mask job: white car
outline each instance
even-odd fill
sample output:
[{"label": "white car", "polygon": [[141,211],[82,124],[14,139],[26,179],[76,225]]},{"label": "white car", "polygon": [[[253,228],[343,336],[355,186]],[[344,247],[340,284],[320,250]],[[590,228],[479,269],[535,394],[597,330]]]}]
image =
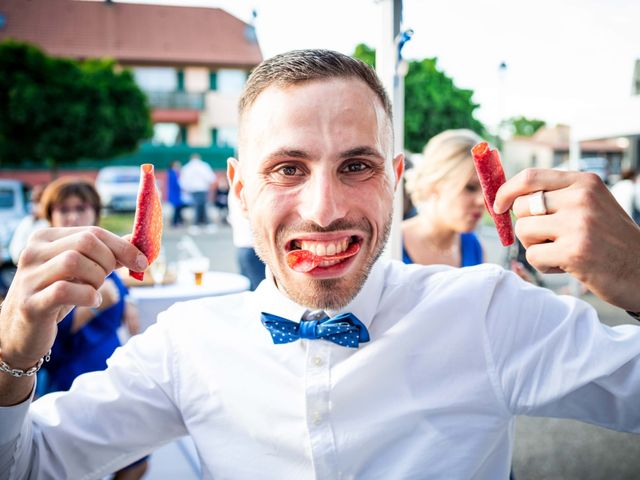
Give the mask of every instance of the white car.
[{"label": "white car", "polygon": [[101,199],[102,206],[107,209],[113,211],[135,211],[137,195],[140,178],[140,168],[135,166],[112,166],[100,168],[95,184]]}]

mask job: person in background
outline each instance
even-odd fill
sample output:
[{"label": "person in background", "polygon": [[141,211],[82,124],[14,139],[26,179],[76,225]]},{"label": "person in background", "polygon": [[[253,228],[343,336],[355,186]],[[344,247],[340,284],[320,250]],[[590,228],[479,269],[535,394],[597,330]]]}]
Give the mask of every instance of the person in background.
[{"label": "person in background", "polygon": [[475,171],[470,151],[475,144],[481,141],[480,137],[470,130],[448,130],[433,137],[424,148],[423,160],[411,170],[406,172],[406,188],[419,214],[402,222],[403,252],[403,263],[436,264],[444,264],[456,267],[477,265],[483,262],[483,249],[477,236],[474,231],[485,210],[481,187]]},{"label": "person in background", "polygon": [[215,189],[216,183],[216,175],[208,164],[202,160],[198,154],[193,154],[188,162],[182,168],[179,180],[180,187],[191,196],[195,210],[195,224],[204,226],[209,223],[206,208],[210,190]]},{"label": "person in background", "polygon": [[[125,300],[129,292],[116,272],[111,272],[98,290],[103,302],[96,308],[78,306],[72,309],[58,325],[58,333],[52,347],[51,360],[43,368],[38,378],[38,394],[69,390],[75,378],[84,373],[107,369],[106,361],[120,344],[118,329],[126,321],[129,335],[136,335],[139,330],[138,316],[134,306]],[[76,227],[97,225],[100,217],[101,205],[99,196],[93,185],[85,180],[66,177],[58,179],[47,186],[42,195],[41,202],[42,213],[52,227]],[[114,480],[131,480],[141,478],[147,468],[147,461],[146,457],[114,474]]]},{"label": "person in background", "polygon": [[640,196],[638,190],[640,190],[639,185],[636,181],[636,172],[630,169],[625,169],[621,175],[621,179],[614,184],[610,190],[616,200],[628,215],[638,223],[640,222]]},{"label": "person in background", "polygon": [[[485,211],[484,201],[481,187],[470,151],[482,139],[475,133],[467,129],[446,130],[430,139],[424,149],[422,160],[405,173],[405,188],[418,214],[402,221],[403,263],[440,264],[461,267],[477,265],[484,262],[484,252],[475,230]],[[532,275],[520,261],[512,261],[510,267],[514,272],[527,281],[535,281]]]},{"label": "person in background", "polygon": [[45,185],[39,184],[33,187],[31,191],[30,204],[30,213],[21,220],[14,232],[9,247],[9,254],[14,264],[17,265],[22,251],[26,245],[29,237],[32,233],[40,229],[45,228],[49,225],[42,213],[40,202]]},{"label": "person in background", "polygon": [[229,213],[229,185],[227,179],[222,175],[217,182],[213,203],[216,210],[216,222],[222,224],[226,224]]},{"label": "person in background", "polygon": [[232,228],[232,233],[233,243],[236,250],[236,257],[238,266],[241,274],[247,277],[250,281],[250,290],[255,290],[261,281],[265,279],[265,265],[258,256],[254,247],[253,238],[250,223],[242,214],[236,199],[232,196],[229,196],[229,222]]},{"label": "person in background", "polygon": [[181,189],[179,181],[181,165],[180,161],[177,160],[172,162],[167,172],[167,196],[168,202],[173,206],[173,214],[171,224],[174,227],[181,226],[183,223],[182,211],[185,205],[183,201],[182,189]]}]

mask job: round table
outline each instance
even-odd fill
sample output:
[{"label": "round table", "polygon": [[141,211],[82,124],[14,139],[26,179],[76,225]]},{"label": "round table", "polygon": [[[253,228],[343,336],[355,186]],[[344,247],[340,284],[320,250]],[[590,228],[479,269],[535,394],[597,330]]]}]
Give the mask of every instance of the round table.
[{"label": "round table", "polygon": [[219,296],[248,290],[250,285],[249,279],[242,275],[225,272],[206,272],[203,277],[202,285],[198,286],[194,283],[193,274],[186,276],[180,275],[176,283],[169,285],[165,285],[142,287],[129,287],[129,294],[138,307],[140,318],[140,332],[144,330],[156,321],[158,314],[167,309],[176,302],[212,296]]}]

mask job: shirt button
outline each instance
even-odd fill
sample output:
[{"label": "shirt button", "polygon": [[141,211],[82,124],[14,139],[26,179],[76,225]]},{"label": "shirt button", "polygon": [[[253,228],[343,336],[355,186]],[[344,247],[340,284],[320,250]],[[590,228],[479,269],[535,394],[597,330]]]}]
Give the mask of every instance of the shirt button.
[{"label": "shirt button", "polygon": [[321,357],[317,356],[316,356],[314,357],[313,357],[312,361],[315,366],[322,366],[324,363],[323,359]]},{"label": "shirt button", "polygon": [[318,425],[322,422],[323,418],[321,413],[319,412],[314,412],[313,416],[312,417],[312,421],[314,425]]}]

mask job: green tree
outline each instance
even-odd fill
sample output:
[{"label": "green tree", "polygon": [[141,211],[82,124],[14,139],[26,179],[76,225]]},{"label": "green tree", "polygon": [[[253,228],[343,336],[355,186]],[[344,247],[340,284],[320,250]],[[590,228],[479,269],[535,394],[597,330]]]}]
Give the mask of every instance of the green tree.
[{"label": "green tree", "polygon": [[[444,130],[454,128],[468,128],[481,134],[486,133],[483,125],[473,115],[479,105],[472,101],[473,91],[456,87],[452,79],[437,68],[437,59],[426,59],[409,62],[409,69],[405,79],[405,99],[404,140],[405,148],[414,152],[420,152],[430,138]],[[373,66],[375,58],[375,50],[363,44],[358,44],[353,56],[360,59]]]},{"label": "green tree", "polygon": [[503,125],[507,126],[511,131],[512,135],[529,137],[534,135],[538,130],[546,125],[545,121],[537,119],[530,119],[523,116],[513,117],[503,122]]},{"label": "green tree", "polygon": [[356,47],[353,56],[354,57],[363,61],[375,69],[375,59],[376,51],[372,48],[365,44],[360,43]]},{"label": "green tree", "polygon": [[8,40],[0,43],[0,113],[0,165],[13,165],[28,161],[56,168],[62,164],[69,164],[83,158],[96,159],[109,158],[135,150],[141,140],[151,135],[150,114],[145,95],[136,85],[130,72],[117,70],[112,60],[92,60],[80,63],[67,59],[49,57],[37,48],[28,44]]}]

